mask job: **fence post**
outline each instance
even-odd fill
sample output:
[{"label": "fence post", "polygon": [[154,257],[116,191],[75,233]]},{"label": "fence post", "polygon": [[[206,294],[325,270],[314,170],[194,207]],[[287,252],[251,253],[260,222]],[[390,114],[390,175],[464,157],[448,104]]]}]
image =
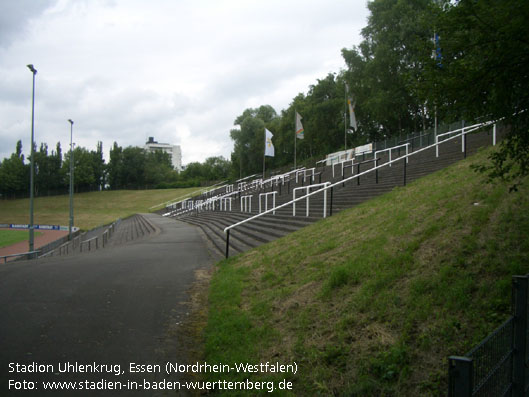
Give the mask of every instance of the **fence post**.
[{"label": "fence post", "polygon": [[228,258],[229,254],[229,243],[230,229],[227,230],[226,245],[226,250],[225,257]]},{"label": "fence post", "polygon": [[449,364],[449,397],[470,397],[472,394],[473,386],[472,371],[473,363],[471,358],[455,356],[450,356],[448,360]]},{"label": "fence post", "polygon": [[[360,163],[358,163],[357,166],[357,175],[361,174],[360,173]],[[359,187],[360,183],[360,178],[358,175],[357,180],[357,184]]]},{"label": "fence post", "polygon": [[526,381],[525,372],[525,364],[527,353],[527,345],[526,341],[527,333],[527,309],[528,287],[528,276],[513,276],[514,298],[514,321],[513,344],[513,396],[525,396]]},{"label": "fence post", "polygon": [[[378,168],[376,168],[375,172],[376,176],[376,184],[378,184]],[[375,167],[379,167],[378,166],[378,159],[375,159]]]}]

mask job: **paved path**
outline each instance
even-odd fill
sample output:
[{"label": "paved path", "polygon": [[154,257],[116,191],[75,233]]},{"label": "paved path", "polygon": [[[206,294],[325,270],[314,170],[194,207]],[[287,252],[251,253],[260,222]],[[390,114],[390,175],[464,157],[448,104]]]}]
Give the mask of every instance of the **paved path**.
[{"label": "paved path", "polygon": [[[69,392],[45,394],[41,381],[86,380],[97,382],[120,381],[125,389],[128,380],[138,381],[141,385],[144,378],[150,381],[178,381],[179,375],[164,374],[166,362],[181,362],[183,357],[178,357],[178,324],[186,315],[187,290],[194,280],[194,270],[207,268],[215,261],[198,229],[183,223],[152,214],[146,216],[160,230],[157,234],[113,248],[71,257],[43,259],[0,265],[0,395],[19,395],[8,389],[10,378],[19,381],[37,381],[38,391],[21,395],[132,395],[175,395],[175,392],[132,391],[112,392],[95,391],[73,394]],[[121,375],[98,372],[60,372],[60,366],[67,363],[120,365]],[[131,374],[129,370],[129,363],[161,365],[161,373]],[[36,363],[47,371],[41,373],[10,373],[10,363],[26,365]],[[98,387],[98,383],[84,383],[85,387]],[[100,372],[103,367],[94,367]],[[33,370],[31,366],[23,369]]]}]

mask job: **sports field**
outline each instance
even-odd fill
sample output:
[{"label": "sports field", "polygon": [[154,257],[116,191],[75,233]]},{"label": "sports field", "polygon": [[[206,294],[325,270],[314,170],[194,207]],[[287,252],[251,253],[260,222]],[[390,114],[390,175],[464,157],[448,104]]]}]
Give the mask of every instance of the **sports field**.
[{"label": "sports field", "polygon": [[[22,241],[28,240],[29,236],[28,230],[6,229],[0,229],[0,248],[6,247]],[[35,237],[42,234],[39,232],[35,231]]]}]

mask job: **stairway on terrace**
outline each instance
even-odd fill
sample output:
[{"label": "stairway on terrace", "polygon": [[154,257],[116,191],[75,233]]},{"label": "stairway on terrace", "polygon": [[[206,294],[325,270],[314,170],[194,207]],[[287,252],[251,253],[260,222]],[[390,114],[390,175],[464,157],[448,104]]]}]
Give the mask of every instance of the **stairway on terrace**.
[{"label": "stairway on terrace", "polygon": [[[327,216],[349,208],[424,176],[439,170],[462,159],[463,155],[460,137],[440,144],[438,158],[434,146],[410,157],[405,169],[403,159],[378,170],[378,184],[375,171],[357,178],[336,186],[332,190],[327,193]],[[276,207],[291,201],[293,189],[311,184],[322,182],[336,183],[342,180],[342,167],[335,164],[334,177],[332,166],[323,166],[315,170],[315,178],[299,176],[297,181],[293,175],[289,182],[276,185],[268,184],[263,188],[254,188],[233,196],[230,209],[229,205],[221,211],[218,201],[214,210],[194,210],[175,216],[180,220],[200,227],[221,255],[225,255],[226,245],[226,237],[225,228],[249,218],[259,213],[259,194],[275,192]],[[231,255],[243,252],[260,245],[274,240],[315,222],[323,218],[324,195],[320,192],[310,197],[309,216],[306,216],[306,199],[296,202],[296,216],[293,216],[292,205],[276,209],[275,214],[269,213],[230,230],[229,250]],[[481,147],[492,144],[490,129],[467,135],[466,143],[467,147],[466,154],[471,155]],[[358,164],[351,168],[347,162],[344,170],[345,178],[358,174]],[[251,195],[251,212],[247,207],[241,209],[240,196]],[[374,161],[367,161],[360,164],[360,173],[374,167]],[[388,151],[378,155],[380,165],[388,162]],[[272,209],[272,196],[268,195],[268,209]],[[392,160],[399,156],[396,149],[392,155]],[[264,210],[264,196],[260,202]],[[306,194],[298,191],[296,197]]]},{"label": "stairway on terrace", "polygon": [[113,247],[135,240],[146,237],[158,231],[152,223],[141,214],[136,214],[122,220],[119,220],[110,225],[98,227],[82,234],[74,239],[63,244],[53,250],[46,253],[42,257],[58,256],[79,254],[101,249],[107,247]]},{"label": "stairway on terrace", "polygon": [[140,214],[136,214],[121,221],[109,242],[109,246],[116,246],[145,237],[157,231],[150,221]]}]

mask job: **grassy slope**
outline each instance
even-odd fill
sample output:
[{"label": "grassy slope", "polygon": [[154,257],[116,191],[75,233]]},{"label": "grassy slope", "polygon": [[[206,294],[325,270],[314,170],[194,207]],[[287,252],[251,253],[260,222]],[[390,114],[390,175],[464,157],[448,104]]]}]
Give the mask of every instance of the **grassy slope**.
[{"label": "grassy slope", "polygon": [[[171,200],[175,200],[197,190],[197,188],[188,188],[186,189],[149,190],[128,190],[82,193],[74,195],[74,224],[83,230],[87,230],[101,225],[110,223],[119,218],[123,218],[136,213],[149,212],[151,207]],[[34,212],[34,224],[52,224],[69,225],[69,195],[40,197],[35,199]],[[0,201],[0,223],[29,223],[29,199],[22,200],[6,200]]]},{"label": "grassy slope", "polygon": [[[263,362],[297,363],[300,367],[296,375],[269,377],[252,374],[250,379],[289,379],[294,382],[295,395],[444,395],[446,390],[447,357],[452,354],[463,354],[488,334],[507,317],[510,310],[511,275],[529,273],[529,180],[515,193],[508,193],[508,185],[487,185],[484,178],[469,168],[472,163],[486,161],[486,151],[446,169],[271,243],[220,263],[211,283],[209,301],[209,315],[205,333],[205,359],[208,363]],[[211,379],[244,379],[244,375],[212,374]]]}]

